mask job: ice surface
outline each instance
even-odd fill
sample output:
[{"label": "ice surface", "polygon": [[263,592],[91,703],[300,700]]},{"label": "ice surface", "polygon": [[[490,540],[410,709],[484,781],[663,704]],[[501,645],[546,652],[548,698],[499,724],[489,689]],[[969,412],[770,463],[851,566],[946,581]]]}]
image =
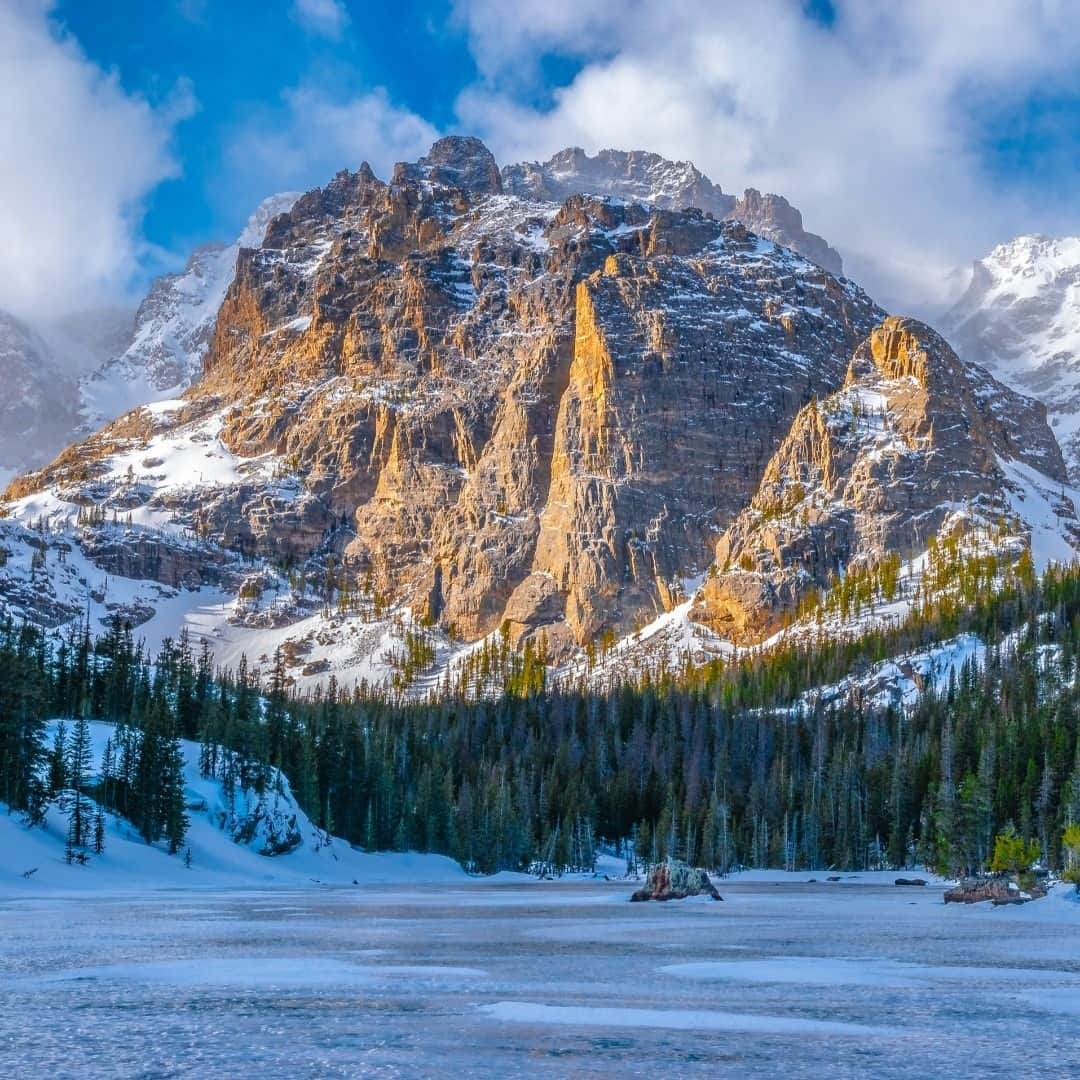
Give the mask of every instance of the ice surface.
[{"label": "ice surface", "polygon": [[625,1076],[879,1077],[1075,1075],[1080,1066],[1075,1026],[1080,1004],[1080,904],[1059,886],[1047,899],[1018,908],[944,906],[940,881],[921,889],[899,889],[883,874],[842,874],[840,883],[810,882],[808,873],[757,872],[720,881],[724,904],[630,904],[627,882],[531,882],[463,878],[450,887],[409,882],[376,887],[254,886],[204,891],[177,888],[112,897],[90,891],[76,899],[30,893],[0,901],[0,1060],[10,1076],[408,1076],[412,1077]]},{"label": "ice surface", "polygon": [[568,1026],[651,1028],[710,1031],[863,1036],[886,1034],[885,1030],[878,1030],[864,1026],[785,1017],[698,1010],[666,1010],[610,1007],[568,1006],[553,1006],[527,1002],[507,1001],[481,1007],[485,1014],[501,1021]]}]

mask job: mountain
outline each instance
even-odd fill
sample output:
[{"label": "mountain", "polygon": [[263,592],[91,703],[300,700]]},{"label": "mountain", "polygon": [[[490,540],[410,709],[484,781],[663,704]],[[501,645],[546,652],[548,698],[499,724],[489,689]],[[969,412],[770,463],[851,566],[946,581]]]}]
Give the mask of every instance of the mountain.
[{"label": "mountain", "polygon": [[193,251],[184,272],[157,278],[133,317],[129,310],[117,307],[94,308],[69,314],[57,321],[30,325],[0,310],[0,375],[5,377],[4,401],[0,406],[0,477],[7,479],[19,472],[41,466],[72,441],[125,411],[179,394],[201,375],[202,359],[213,330],[217,312],[232,280],[239,248],[259,246],[268,221],[290,205],[297,195],[286,193],[266,199],[257,209],[234,244],[210,244]]},{"label": "mountain", "polygon": [[268,222],[291,205],[298,196],[294,193],[280,193],[261,202],[240,235],[232,244],[207,244],[193,251],[183,272],[157,278],[136,312],[133,329],[123,348],[81,380],[80,393],[86,431],[92,429],[130,409],[181,394],[201,373],[203,356],[211,338],[218,311],[232,280],[239,249],[259,247]]},{"label": "mountain", "polygon": [[[556,156],[567,165],[500,168],[479,140],[452,136],[381,182],[366,165],[304,195],[267,223],[261,246],[241,246],[206,350],[202,377],[177,398],[135,409],[10,486],[0,589],[10,607],[56,624],[67,610],[132,622],[152,642],[186,627],[213,642],[219,663],[266,662],[280,648],[297,684],[336,678],[423,689],[489,639],[572,666],[599,643],[646,641],[657,623],[677,642],[753,643],[807,617],[820,592],[904,558],[906,589],[922,587],[928,546],[963,535],[1007,560],[1034,546],[1040,560],[1072,550],[1075,521],[1061,460],[1041,407],[959,360],[929,327],[890,320],[860,288],[730,217],[658,204],[691,183],[700,199],[721,197],[699,174],[648,155]],[[638,186],[653,202],[573,191],[572,168]],[[1019,478],[1040,494],[1021,499]]]},{"label": "mountain", "polygon": [[580,148],[567,148],[543,163],[531,162],[502,168],[503,190],[527,199],[561,202],[576,194],[606,195],[674,210],[697,208],[719,219],[738,220],[757,234],[797,251],[836,276],[843,274],[842,258],[825,240],[804,230],[801,214],[781,196],[747,189],[740,199],[725,193],[690,162],[673,162],[651,152],[603,150],[591,158]]},{"label": "mountain", "polygon": [[940,328],[963,358],[983,365],[1002,381],[1024,393],[1035,396],[1047,406],[1051,424],[1062,447],[1073,483],[1080,481],[1080,237],[1021,236],[994,248],[990,254],[974,263],[968,288],[959,301],[940,319]]},{"label": "mountain", "polygon": [[76,429],[77,388],[74,378],[66,374],[56,363],[47,343],[24,323],[7,313],[0,311],[0,379],[4,388],[0,400],[0,478],[45,462],[69,441]]},{"label": "mountain", "polygon": [[844,574],[887,568],[891,557],[910,558],[940,540],[967,547],[966,555],[1017,554],[1029,545],[1042,557],[1068,561],[1080,543],[1080,527],[1073,505],[1062,493],[1067,471],[1040,404],[1006,389],[977,368],[963,366],[949,345],[931,329],[915,321],[888,318],[856,349],[841,390],[805,406],[765,471],[758,492],[717,544],[716,565],[727,570],[706,582],[695,615],[731,641],[751,644],[782,628],[784,616],[794,615],[810,595],[825,592]]},{"label": "mountain", "polygon": [[[232,244],[206,244],[193,251],[183,272],[157,277],[133,318],[126,309],[104,308],[74,313],[57,324],[36,328],[19,365],[26,371],[43,370],[50,385],[32,389],[24,375],[12,384],[17,389],[8,399],[25,419],[25,432],[41,432],[44,438],[16,438],[17,452],[0,450],[0,467],[6,477],[46,462],[62,445],[139,406],[177,396],[202,374],[202,361],[213,333],[217,314],[233,276],[239,249],[259,247],[269,221],[295,203],[298,193],[283,193],[266,198],[255,210],[239,237]],[[842,271],[840,257],[824,240],[803,230],[800,214],[781,197],[748,190],[740,200],[725,194],[689,162],[672,162],[652,153],[604,150],[592,158],[579,149],[566,149],[545,162],[506,166],[501,173],[505,190],[525,197],[560,202],[570,195],[592,192],[673,209],[696,207],[721,218],[739,219],[756,232],[802,253],[837,275]]]}]

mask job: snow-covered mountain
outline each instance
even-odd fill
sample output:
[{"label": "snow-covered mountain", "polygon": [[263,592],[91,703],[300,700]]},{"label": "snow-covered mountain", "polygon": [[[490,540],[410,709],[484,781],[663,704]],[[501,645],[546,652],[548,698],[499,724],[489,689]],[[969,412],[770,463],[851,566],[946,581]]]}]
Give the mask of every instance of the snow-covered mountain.
[{"label": "snow-covered mountain", "polygon": [[0,456],[0,480],[10,479],[12,475],[48,460],[69,442],[75,430],[77,413],[77,389],[75,380],[57,364],[46,341],[26,324],[7,313],[0,311]]},{"label": "snow-covered mountain", "polygon": [[30,324],[0,310],[0,466],[0,479],[5,485],[11,477],[47,462],[67,444],[129,409],[178,395],[198,377],[220,306],[233,277],[239,249],[260,247],[269,220],[288,209],[298,196],[286,192],[261,202],[234,243],[205,245],[192,253],[183,272],[157,278],[133,318],[128,308],[103,307],[72,313],[57,321]]},{"label": "snow-covered mountain", "polygon": [[[146,332],[101,382],[110,402],[174,394],[201,371],[182,396],[140,404],[6,490],[0,606],[54,626],[87,613],[96,626],[119,614],[153,645],[183,627],[212,644],[219,663],[267,663],[280,647],[294,685],[359,682],[421,691],[490,642],[536,649],[570,670],[599,643],[629,642],[755,647],[789,631],[822,598],[815,625],[839,633],[861,626],[828,593],[857,570],[876,609],[898,619],[927,580],[927,550],[932,541],[1010,561],[1029,548],[1037,564],[1072,557],[1080,531],[1064,466],[1041,405],[1002,386],[920,323],[891,319],[856,285],[732,218],[675,202],[722,197],[697,171],[645,154],[562,155],[543,165],[499,167],[479,140],[452,136],[381,182],[366,165],[298,198],[285,214],[266,204],[236,248],[205,253],[144,306]],[[877,597],[874,574],[895,558],[902,587]]]},{"label": "snow-covered mountain", "polygon": [[1074,482],[1080,481],[1080,237],[1021,236],[994,248],[987,256],[974,262],[970,284],[962,297],[940,321],[942,331],[963,359],[984,365],[1003,382],[1044,402]]},{"label": "snow-covered mountain", "polygon": [[288,210],[297,197],[297,193],[283,193],[269,197],[256,208],[239,237],[231,244],[208,244],[194,250],[183,272],[157,278],[137,311],[131,340],[124,350],[82,380],[79,393],[87,431],[133,408],[179,395],[201,374],[202,360],[212,336],[217,314],[235,273],[237,255],[241,248],[259,248],[270,220]]}]

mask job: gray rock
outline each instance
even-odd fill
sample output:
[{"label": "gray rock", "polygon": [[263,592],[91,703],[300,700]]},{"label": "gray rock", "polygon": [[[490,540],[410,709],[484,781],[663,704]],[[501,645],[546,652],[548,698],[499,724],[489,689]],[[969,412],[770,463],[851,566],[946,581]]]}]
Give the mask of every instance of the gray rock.
[{"label": "gray rock", "polygon": [[681,861],[669,859],[652,867],[644,887],[636,891],[631,897],[632,902],[677,900],[699,895],[706,895],[715,900],[723,899],[711,881],[706,871],[700,868],[694,868]]}]

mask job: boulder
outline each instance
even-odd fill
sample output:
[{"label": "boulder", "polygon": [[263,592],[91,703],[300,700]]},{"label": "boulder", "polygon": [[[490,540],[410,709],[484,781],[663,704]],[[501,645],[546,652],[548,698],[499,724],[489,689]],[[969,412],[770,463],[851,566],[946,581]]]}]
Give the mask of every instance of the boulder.
[{"label": "boulder", "polygon": [[990,876],[966,878],[944,893],[944,902],[969,904],[990,901],[995,907],[1011,904],[1020,904],[1046,896],[1046,889],[1041,885],[1036,883],[1026,890],[1022,890],[1019,884],[1007,875],[1002,874]]},{"label": "boulder", "polygon": [[908,878],[900,877],[895,880],[895,886],[927,886],[927,880],[919,878]]},{"label": "boulder", "polygon": [[631,902],[640,902],[652,900],[661,901],[684,899],[690,896],[707,895],[718,901],[723,899],[709,878],[705,870],[691,867],[684,863],[676,860],[668,860],[653,867],[650,871],[644,887],[636,891],[631,897]]}]

